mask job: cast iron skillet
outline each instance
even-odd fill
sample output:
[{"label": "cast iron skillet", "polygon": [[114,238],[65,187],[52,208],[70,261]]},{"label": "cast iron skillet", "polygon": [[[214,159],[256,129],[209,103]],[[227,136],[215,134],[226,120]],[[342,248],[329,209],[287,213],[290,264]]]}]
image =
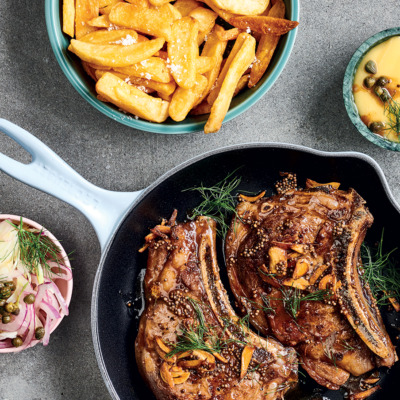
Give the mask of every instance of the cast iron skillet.
[{"label": "cast iron skillet", "polygon": [[[367,240],[373,244],[380,236],[383,226],[385,230],[385,244],[389,250],[396,246],[400,216],[400,208],[394,200],[382,171],[376,162],[366,155],[354,152],[340,153],[326,153],[294,145],[274,143],[258,143],[237,145],[216,150],[197,157],[178,166],[161,177],[149,187],[141,192],[127,193],[109,192],[91,185],[74,171],[40,141],[27,132],[4,120],[0,120],[0,130],[23,146],[32,156],[32,163],[28,165],[21,164],[0,153],[0,170],[28,184],[51,194],[73,205],[83,212],[94,226],[102,248],[102,256],[95,280],[92,301],[92,329],[94,345],[99,367],[112,398],[124,400],[149,400],[154,398],[147,389],[137,370],[134,355],[134,344],[138,320],[138,311],[142,306],[140,298],[140,278],[146,265],[146,254],[138,253],[148,229],[158,223],[162,217],[169,217],[174,208],[179,209],[178,220],[184,220],[188,212],[198,204],[200,199],[196,192],[182,191],[201,184],[213,185],[235,170],[242,178],[239,190],[258,192],[265,189],[270,196],[281,171],[296,172],[300,185],[308,177],[320,182],[339,181],[344,189],[354,187],[365,199],[376,221],[367,235]],[[315,399],[319,398],[342,399],[345,393],[330,391],[319,386],[309,378],[300,377],[301,383],[296,391],[288,395],[288,399]],[[373,398],[397,398],[400,367],[398,362],[387,375],[383,370],[382,389]],[[395,326],[395,316],[387,312],[384,317],[393,341],[400,330]],[[221,274],[224,278],[223,260],[220,260]]]}]

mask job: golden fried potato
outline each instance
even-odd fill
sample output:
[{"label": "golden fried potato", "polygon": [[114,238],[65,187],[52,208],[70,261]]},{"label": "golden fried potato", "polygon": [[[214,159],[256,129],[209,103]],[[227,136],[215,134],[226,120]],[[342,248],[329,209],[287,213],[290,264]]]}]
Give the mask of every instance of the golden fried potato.
[{"label": "golden fried potato", "polygon": [[202,3],[198,1],[192,0],[178,0],[174,3],[174,7],[179,11],[182,16],[183,17],[187,16],[192,11],[197,8],[202,6]]},{"label": "golden fried potato", "polygon": [[210,0],[214,5],[223,10],[233,13],[243,15],[257,15],[263,13],[269,4],[269,0],[246,0],[242,1],[232,0]]},{"label": "golden fried potato", "polygon": [[189,112],[197,103],[201,102],[202,98],[202,94],[206,86],[208,81],[203,75],[197,74],[196,77],[196,81],[193,87],[189,89],[178,87],[174,94],[173,94],[169,109],[169,114],[172,119],[176,121],[180,121],[184,120]]},{"label": "golden fried potato", "polygon": [[63,32],[67,34],[71,37],[74,37],[75,31],[75,1],[73,0],[63,0]]},{"label": "golden fried potato", "polygon": [[222,83],[216,99],[212,106],[210,115],[204,129],[205,133],[209,133],[218,131],[221,128],[223,120],[228,110],[236,88],[243,74],[249,66],[254,61],[256,44],[255,38],[246,33],[241,33],[236,41],[231,53],[234,54],[233,59],[227,61],[226,65],[230,65]]},{"label": "golden fried potato", "polygon": [[277,18],[269,16],[237,16],[229,19],[229,23],[238,28],[244,30],[249,30],[265,34],[265,33],[269,33],[277,35],[283,35],[287,33],[298,26],[298,22],[285,19],[281,18]]},{"label": "golden fried potato", "polygon": [[153,80],[162,83],[170,83],[173,79],[167,67],[167,63],[164,59],[157,57],[149,57],[151,58],[142,61],[131,66],[118,68],[115,68],[116,71],[127,74],[129,76]]},{"label": "golden fried potato", "polygon": [[171,39],[168,43],[168,55],[170,62],[170,71],[176,82],[181,88],[189,89],[194,86],[196,79],[196,64],[199,53],[197,42],[199,27],[199,23],[193,18],[188,16],[173,22],[172,27]]},{"label": "golden fried potato", "polygon": [[216,58],[207,56],[201,56],[197,58],[196,66],[196,70],[198,74],[204,74],[209,71],[213,69],[216,63]]},{"label": "golden fried potato", "polygon": [[125,45],[104,45],[94,44],[72,39],[68,49],[83,60],[95,64],[102,66],[117,67],[125,67],[147,59],[154,55],[159,50],[164,46],[164,39],[160,38],[156,39],[124,46]]},{"label": "golden fried potato", "polygon": [[198,45],[200,45],[204,41],[206,37],[211,31],[215,24],[215,21],[218,16],[219,15],[211,10],[202,7],[198,7],[189,13],[189,17],[190,16],[197,20],[199,24]]},{"label": "golden fried potato", "polygon": [[171,2],[173,0],[149,0],[150,4],[157,7],[160,6],[164,5]]},{"label": "golden fried potato", "polygon": [[153,9],[143,6],[140,2],[139,4],[117,3],[112,9],[109,15],[110,21],[116,25],[134,29],[144,34],[146,34],[169,41],[171,37],[171,25],[174,20],[174,17],[168,5],[168,4],[155,9]]},{"label": "golden fried potato", "polygon": [[212,57],[215,63],[213,68],[209,71],[205,73],[205,76],[208,80],[208,84],[204,93],[204,97],[208,95],[215,83],[220,72],[221,66],[223,60],[223,56],[227,45],[227,41],[219,39],[219,33],[224,32],[224,30],[220,25],[215,25],[214,29],[209,36],[203,48],[201,56],[204,57]]},{"label": "golden fried potato", "polygon": [[[264,74],[269,65],[275,50],[281,37],[270,33],[265,33],[267,34],[262,34],[257,47],[256,56],[256,60],[253,65],[251,71],[250,75],[250,79],[248,85],[250,88],[256,85],[260,80]],[[273,4],[268,15],[272,17],[279,18],[284,18],[285,14],[285,5],[283,0],[273,0]]]},{"label": "golden fried potato", "polygon": [[96,90],[98,94],[108,101],[114,104],[120,108],[137,116],[146,120],[157,122],[162,122],[166,120],[168,116],[169,103],[165,101],[148,95],[135,87],[130,85],[111,73],[107,72],[100,78],[96,84]]},{"label": "golden fried potato", "polygon": [[102,29],[90,33],[82,37],[80,40],[81,41],[94,44],[104,44],[102,45],[111,44],[130,45],[139,42],[138,35],[136,31],[130,29],[112,30],[111,31]]},{"label": "golden fried potato", "polygon": [[99,15],[99,0],[76,0],[75,7],[75,35],[76,39],[80,39],[83,36],[97,29],[96,27],[90,26],[88,22]]}]

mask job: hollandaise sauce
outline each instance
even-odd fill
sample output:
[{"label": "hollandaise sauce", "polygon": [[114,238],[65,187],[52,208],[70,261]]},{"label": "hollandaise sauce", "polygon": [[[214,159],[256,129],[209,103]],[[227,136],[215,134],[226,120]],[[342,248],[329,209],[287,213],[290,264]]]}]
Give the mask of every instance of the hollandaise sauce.
[{"label": "hollandaise sauce", "polygon": [[354,100],[360,116],[363,121],[371,131],[384,137],[391,141],[400,142],[400,36],[395,36],[379,44],[371,49],[364,57],[359,65],[354,78],[353,87]]}]

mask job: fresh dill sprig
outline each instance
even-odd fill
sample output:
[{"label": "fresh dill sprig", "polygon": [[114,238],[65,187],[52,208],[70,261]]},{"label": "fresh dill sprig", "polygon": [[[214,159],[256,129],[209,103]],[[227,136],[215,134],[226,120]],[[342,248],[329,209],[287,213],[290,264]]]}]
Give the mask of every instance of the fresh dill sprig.
[{"label": "fresh dill sprig", "polygon": [[236,206],[236,197],[233,193],[239,185],[241,181],[240,177],[233,176],[237,170],[235,170],[229,174],[221,181],[210,187],[206,187],[202,184],[198,187],[189,188],[183,191],[195,191],[199,192],[203,200],[197,207],[193,209],[189,218],[192,220],[199,216],[204,216],[212,218],[219,224],[218,235],[225,237],[229,227],[227,220],[230,219],[232,214],[237,217]]},{"label": "fresh dill sprig", "polygon": [[392,130],[398,135],[400,135],[400,103],[390,98],[389,100],[384,103],[384,111],[388,118],[387,126],[388,125],[389,127],[385,129],[388,129]]},{"label": "fresh dill sprig", "polygon": [[181,327],[182,334],[178,336],[177,342],[172,351],[167,354],[167,357],[171,357],[176,354],[187,351],[194,350],[201,350],[209,352],[221,352],[221,345],[220,338],[212,333],[213,332],[212,328],[206,324],[203,312],[197,301],[189,297],[188,299],[195,313],[196,318],[195,323],[188,327]]},{"label": "fresh dill sprig", "polygon": [[362,279],[369,284],[371,291],[379,306],[390,305],[389,298],[393,298],[400,299],[400,273],[395,263],[392,254],[398,249],[396,248],[384,253],[383,244],[384,231],[382,231],[381,237],[376,247],[368,246],[367,244],[363,243],[361,247],[362,271]]},{"label": "fresh dill sprig", "polygon": [[352,346],[345,340],[341,340],[341,344],[343,348],[344,349],[350,351],[355,350],[356,348]]},{"label": "fresh dill sprig", "polygon": [[255,308],[257,308],[257,310],[261,310],[268,314],[268,313],[272,313],[275,314],[275,310],[271,307],[270,300],[268,297],[263,294],[261,294],[261,296],[262,304],[259,303],[246,297],[243,297],[244,301],[246,301],[254,305]]},{"label": "fresh dill sprig", "polygon": [[291,287],[289,288],[281,288],[280,290],[282,294],[282,299],[284,307],[288,314],[296,320],[301,306],[301,302],[306,301],[322,301],[331,297],[331,292],[328,290],[319,290],[305,294],[304,292],[296,288]]},{"label": "fresh dill sprig", "polygon": [[61,250],[49,237],[45,235],[43,229],[39,231],[32,231],[25,229],[21,218],[19,226],[16,225],[9,221],[9,222],[17,231],[20,259],[28,272],[37,275],[39,282],[43,279],[43,276],[49,276],[53,274],[52,266],[48,263],[52,262],[56,263],[58,267],[60,267],[61,255]]},{"label": "fresh dill sprig", "polygon": [[333,349],[329,349],[324,345],[323,347],[325,356],[331,360],[335,367],[337,369],[336,360],[337,362],[336,355],[333,351]]}]

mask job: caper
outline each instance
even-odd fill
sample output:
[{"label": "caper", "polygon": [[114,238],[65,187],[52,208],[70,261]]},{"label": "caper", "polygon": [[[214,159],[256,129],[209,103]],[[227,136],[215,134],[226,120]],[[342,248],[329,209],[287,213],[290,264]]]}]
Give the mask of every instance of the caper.
[{"label": "caper", "polygon": [[366,63],[365,68],[366,72],[373,74],[376,74],[377,72],[377,67],[376,63],[372,60],[370,60]]},{"label": "caper", "polygon": [[391,99],[391,95],[389,91],[387,89],[380,86],[375,86],[374,93],[384,102],[386,102]]},{"label": "caper", "polygon": [[3,324],[7,324],[7,323],[11,322],[11,316],[9,315],[3,315],[2,318],[2,322]]},{"label": "caper", "polygon": [[17,336],[17,337],[12,339],[12,345],[15,347],[20,347],[23,343],[23,341],[21,337]]},{"label": "caper", "polygon": [[372,88],[374,85],[376,81],[375,77],[369,76],[364,79],[364,83],[365,87],[370,88]]},{"label": "caper", "polygon": [[20,311],[19,307],[16,305],[14,305],[14,311],[13,309],[12,314],[17,316],[18,314],[19,316]]},{"label": "caper", "polygon": [[33,304],[35,301],[35,296],[32,294],[30,294],[24,297],[24,302],[28,304]]},{"label": "caper", "polygon": [[383,76],[382,76],[376,81],[376,85],[381,87],[385,87],[389,82],[389,79]]},{"label": "caper", "polygon": [[4,307],[5,303],[6,305],[6,300],[5,299],[1,299],[0,302],[0,307]]},{"label": "caper", "polygon": [[382,122],[373,122],[369,125],[369,129],[374,133],[378,133],[382,130],[384,129],[384,123]]},{"label": "caper", "polygon": [[4,308],[5,308],[6,311],[10,313],[12,313],[14,310],[14,304],[12,303],[7,303]]},{"label": "caper", "polygon": [[5,309],[4,307],[0,307],[0,315],[5,316],[5,315],[9,315],[9,314]]},{"label": "caper", "polygon": [[44,337],[45,333],[45,329],[42,327],[38,327],[37,329],[36,327],[35,333],[35,337],[37,340],[41,340]]}]

